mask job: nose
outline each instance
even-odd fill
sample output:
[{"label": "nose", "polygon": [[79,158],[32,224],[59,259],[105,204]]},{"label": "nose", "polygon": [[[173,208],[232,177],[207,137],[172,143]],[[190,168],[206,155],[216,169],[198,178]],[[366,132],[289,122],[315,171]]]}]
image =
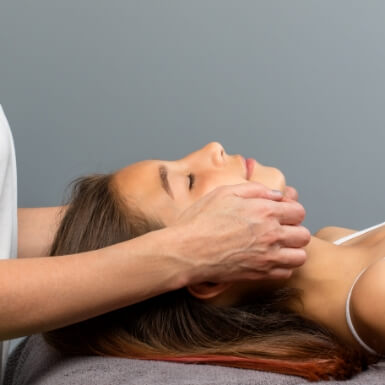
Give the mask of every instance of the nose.
[{"label": "nose", "polygon": [[218,142],[212,142],[208,144],[202,149],[202,150],[206,152],[210,157],[213,163],[217,166],[222,166],[224,163],[226,154],[224,149],[222,145]]},{"label": "nose", "polygon": [[200,149],[187,155],[187,156],[183,158],[183,161],[191,167],[194,166],[195,169],[200,168],[206,168],[219,167],[223,166],[226,162],[227,155],[223,147],[220,143],[216,142],[211,142],[206,145]]}]

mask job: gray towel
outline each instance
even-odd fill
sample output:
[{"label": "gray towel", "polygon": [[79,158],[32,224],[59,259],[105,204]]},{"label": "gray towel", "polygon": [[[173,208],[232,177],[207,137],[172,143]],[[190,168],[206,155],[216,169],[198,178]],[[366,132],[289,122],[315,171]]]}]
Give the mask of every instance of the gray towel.
[{"label": "gray towel", "polygon": [[[46,344],[41,335],[34,335],[29,337],[19,345],[9,358],[6,369],[4,385],[120,385],[264,385],[268,384],[277,385],[299,385],[310,384],[306,380],[296,377],[264,372],[208,365],[184,364],[152,361],[134,360],[121,358],[88,356],[74,357],[64,357]],[[348,385],[385,385],[385,361],[374,366],[350,380],[342,383]],[[334,381],[326,382],[322,381],[317,384],[341,384],[341,382]]]}]

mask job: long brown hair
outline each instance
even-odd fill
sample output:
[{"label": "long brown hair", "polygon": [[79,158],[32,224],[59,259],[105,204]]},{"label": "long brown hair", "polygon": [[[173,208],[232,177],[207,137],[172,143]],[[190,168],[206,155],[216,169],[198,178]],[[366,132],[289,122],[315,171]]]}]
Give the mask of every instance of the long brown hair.
[{"label": "long brown hair", "polygon": [[[64,354],[82,354],[212,364],[270,371],[301,376],[309,380],[332,379],[346,379],[367,367],[367,357],[355,349],[345,346],[330,331],[290,310],[287,305],[288,301],[298,296],[298,292],[289,288],[278,289],[264,294],[247,305],[227,307],[214,306],[191,296],[186,289],[182,288],[106,314],[65,327],[44,333],[46,341]],[[68,207],[57,232],[50,255],[54,256],[76,253],[100,248],[138,236],[162,226],[161,222],[144,216],[135,204],[120,196],[115,187],[113,174],[84,177],[75,181]]]}]

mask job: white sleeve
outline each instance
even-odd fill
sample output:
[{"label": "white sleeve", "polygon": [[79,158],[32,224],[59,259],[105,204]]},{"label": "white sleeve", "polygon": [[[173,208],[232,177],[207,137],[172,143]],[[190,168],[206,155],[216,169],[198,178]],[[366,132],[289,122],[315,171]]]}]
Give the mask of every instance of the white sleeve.
[{"label": "white sleeve", "polygon": [[[17,191],[16,164],[14,144],[8,121],[4,113],[2,106],[0,104],[0,259],[17,258]],[[4,372],[10,349],[10,341],[0,342],[0,385],[3,383]]]}]

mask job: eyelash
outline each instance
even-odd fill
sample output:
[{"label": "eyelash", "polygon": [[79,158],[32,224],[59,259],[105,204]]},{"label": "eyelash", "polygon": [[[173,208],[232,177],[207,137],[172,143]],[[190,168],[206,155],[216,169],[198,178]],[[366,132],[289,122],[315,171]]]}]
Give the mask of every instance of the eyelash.
[{"label": "eyelash", "polygon": [[193,190],[192,189],[194,185],[195,179],[195,175],[191,173],[188,176],[190,182],[189,183],[189,190]]}]

